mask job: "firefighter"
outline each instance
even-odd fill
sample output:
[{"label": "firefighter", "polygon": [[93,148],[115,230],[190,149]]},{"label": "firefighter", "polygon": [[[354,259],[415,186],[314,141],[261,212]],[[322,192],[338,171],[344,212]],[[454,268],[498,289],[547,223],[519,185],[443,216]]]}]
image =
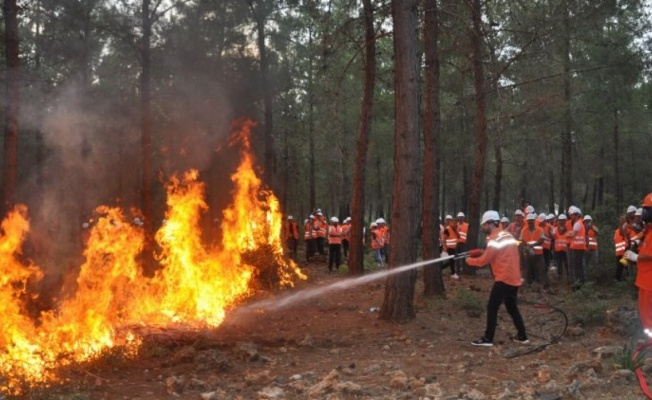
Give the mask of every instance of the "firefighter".
[{"label": "firefighter", "polygon": [[387,225],[385,220],[381,217],[376,220],[377,227],[382,237],[383,245],[381,252],[382,256],[383,256],[384,264],[388,263],[390,247],[390,235],[389,228]]},{"label": "firefighter", "polygon": [[554,230],[554,246],[555,264],[557,268],[558,277],[565,278],[568,283],[571,283],[570,276],[567,252],[568,248],[568,231],[566,223],[567,222],[567,218],[565,214],[560,214],[558,217],[557,225]]},{"label": "firefighter", "polygon": [[538,217],[533,213],[529,213],[526,218],[527,224],[521,231],[520,242],[521,249],[524,253],[524,278],[528,284],[536,282],[542,285],[547,290],[548,286],[547,271],[544,266],[543,249],[544,235],[543,230],[534,224]]},{"label": "firefighter", "polygon": [[329,258],[328,265],[328,269],[331,273],[334,265],[338,271],[342,261],[342,243],[343,231],[342,226],[339,225],[339,219],[336,217],[331,217],[331,223],[328,229]]},{"label": "firefighter", "polygon": [[503,230],[506,230],[509,226],[510,222],[508,218],[506,217],[502,217],[500,221],[499,227]]},{"label": "firefighter", "polygon": [[313,226],[314,216],[310,214],[309,218],[304,221],[304,240],[306,247],[306,262],[310,262],[311,257],[315,256],[316,246],[316,232],[314,232]]},{"label": "firefighter", "polygon": [[349,248],[350,244],[351,232],[351,217],[346,217],[343,222],[342,226],[343,234],[342,238],[342,242],[343,258],[348,259]]},{"label": "firefighter", "polygon": [[599,232],[598,227],[593,224],[592,216],[586,214],[583,218],[584,227],[586,232],[586,237],[587,247],[585,254],[584,264],[587,270],[587,279],[589,275],[595,275],[595,268],[597,267],[598,259],[598,242],[597,237]]},{"label": "firefighter", "polygon": [[622,279],[622,273],[624,269],[628,267],[628,260],[624,256],[629,246],[629,242],[626,233],[623,229],[625,221],[625,216],[621,216],[619,219],[619,223],[618,227],[614,230],[614,240],[616,261],[615,280],[620,282]]},{"label": "firefighter", "polygon": [[[457,249],[459,240],[459,235],[457,230],[456,221],[451,215],[446,215],[445,219],[445,223],[444,236],[442,240],[444,244],[444,250],[447,254],[453,256],[459,253]],[[444,264],[443,269],[447,267],[451,267],[451,278],[456,279],[460,278],[456,271],[456,261],[453,257]]]},{"label": "firefighter", "polygon": [[517,209],[514,214],[514,220],[509,226],[507,230],[512,236],[516,238],[520,237],[520,234],[523,227],[524,213],[520,210]]},{"label": "firefighter", "polygon": [[583,223],[581,219],[581,210],[575,206],[571,206],[568,211],[571,219],[572,229],[569,229],[568,235],[569,241],[569,268],[571,275],[571,279],[574,285],[574,289],[578,289],[582,284],[586,282],[586,266],[584,263],[584,256],[587,248],[586,235],[586,231]]},{"label": "firefighter", "polygon": [[641,220],[644,225],[639,246],[639,253],[637,254],[629,250],[625,254],[625,258],[638,264],[638,270],[635,284],[639,289],[638,299],[639,301],[639,316],[645,332],[648,337],[652,337],[652,193],[648,193],[643,200],[641,205],[642,211],[641,216]]},{"label": "firefighter", "polygon": [[384,260],[381,253],[384,243],[383,244],[382,233],[378,229],[377,223],[375,221],[370,224],[370,238],[371,244],[370,244],[375,260],[377,264],[377,267],[382,268],[384,267]]},{"label": "firefighter", "polygon": [[295,262],[297,258],[297,249],[299,236],[298,227],[297,223],[294,220],[292,215],[289,215],[283,227],[284,235],[285,240],[287,248],[291,254],[291,257]]}]

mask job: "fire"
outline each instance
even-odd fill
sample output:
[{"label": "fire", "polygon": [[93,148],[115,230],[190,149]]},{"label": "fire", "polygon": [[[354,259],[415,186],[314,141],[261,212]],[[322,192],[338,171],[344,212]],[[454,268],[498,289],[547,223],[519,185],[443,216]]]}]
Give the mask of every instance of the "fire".
[{"label": "fire", "polygon": [[200,181],[198,172],[194,170],[172,177],[167,185],[167,209],[165,222],[156,233],[155,240],[159,250],[156,257],[160,267],[152,278],[144,276],[138,260],[147,242],[142,227],[133,224],[120,208],[101,206],[96,209],[98,217],[92,228],[84,253],[85,261],[80,269],[74,294],[60,302],[55,310],[42,313],[38,323],[29,318],[23,307],[28,281],[41,279],[43,275],[39,268],[21,261],[21,245],[29,230],[26,207],[20,205],[2,221],[0,239],[0,311],[3,321],[0,332],[0,374],[5,378],[0,383],[0,391],[11,394],[20,392],[24,384],[46,384],[57,379],[56,368],[75,362],[91,360],[107,349],[120,345],[135,352],[139,344],[138,327],[181,325],[190,329],[220,326],[229,310],[251,294],[254,280],[261,275],[261,267],[247,261],[247,253],[263,249],[275,265],[276,282],[281,286],[292,286],[295,280],[306,278],[294,263],[285,259],[280,235],[282,220],[279,203],[273,193],[264,189],[254,170],[254,161],[249,152],[250,121],[237,126],[239,134],[234,136],[242,143],[241,164],[231,178],[235,184],[233,203],[224,212],[221,244],[210,247],[202,243],[199,225],[202,214],[209,209],[205,201],[205,184]]}]

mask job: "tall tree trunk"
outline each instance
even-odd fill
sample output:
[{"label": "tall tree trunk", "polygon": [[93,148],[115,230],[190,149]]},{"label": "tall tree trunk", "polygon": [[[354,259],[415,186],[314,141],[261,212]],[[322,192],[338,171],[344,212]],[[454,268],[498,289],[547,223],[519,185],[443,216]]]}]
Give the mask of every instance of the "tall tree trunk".
[{"label": "tall tree trunk", "polygon": [[[419,191],[419,169],[418,160],[415,156],[419,147],[419,66],[417,33],[418,19],[418,0],[392,0],[392,12],[394,24],[395,86],[395,111],[396,115],[395,138],[394,173],[392,200],[391,237],[401,239],[392,241],[392,247],[389,260],[389,267],[394,268],[412,263],[416,260],[417,230],[419,220],[418,199],[413,195]],[[384,299],[379,318],[401,323],[407,322],[415,317],[414,300],[415,285],[417,272],[413,269],[387,277]]]},{"label": "tall tree trunk", "polygon": [[475,100],[476,106],[476,142],[475,161],[473,177],[473,182],[469,202],[469,229],[467,239],[469,248],[477,247],[479,229],[480,211],[479,207],[480,203],[481,189],[483,185],[487,143],[486,119],[485,110],[486,105],[485,94],[485,80],[483,63],[482,40],[483,33],[482,26],[482,9],[481,0],[473,0],[472,5],[472,12],[473,30],[471,34],[472,52],[472,62],[474,77]]},{"label": "tall tree trunk", "polygon": [[17,161],[19,130],[20,88],[19,45],[18,18],[18,8],[16,0],[5,0],[4,5],[5,39],[6,73],[5,127],[4,152],[2,211],[3,216],[12,209],[16,201],[17,179]]},{"label": "tall tree trunk", "polygon": [[376,203],[376,217],[385,217],[384,212],[384,203],[383,198],[384,200],[383,192],[381,170],[381,163],[380,154],[376,154],[376,160],[375,164],[376,174],[376,187],[375,194],[374,198]]},{"label": "tall tree trunk", "polygon": [[619,143],[619,112],[618,108],[614,107],[613,114],[613,125],[613,141],[614,149],[613,147],[614,161],[614,175],[615,173],[614,182],[614,191],[616,199],[616,204],[622,204],[623,200],[623,196],[621,184]]},{"label": "tall tree trunk", "polygon": [[371,0],[363,0],[365,35],[365,62],[364,91],[358,136],[356,144],[356,155],[354,167],[354,173],[353,190],[351,206],[351,214],[352,218],[350,251],[348,263],[349,271],[352,275],[362,274],[364,269],[364,253],[363,238],[366,177],[365,173],[369,136],[371,125],[375,84],[376,62],[376,52],[373,4]]},{"label": "tall tree trunk", "polygon": [[314,125],[315,127],[314,114],[315,103],[314,94],[314,59],[312,49],[312,45],[313,39],[312,34],[312,30],[309,30],[309,52],[310,56],[308,76],[308,92],[309,112],[308,119],[309,155],[309,175],[310,211],[312,212],[316,206],[316,180],[315,173],[316,171]]},{"label": "tall tree trunk", "polygon": [[153,273],[153,219],[152,196],[152,127],[150,77],[151,71],[151,42],[152,16],[150,8],[150,0],[143,0],[142,5],[142,16],[141,71],[140,79],[141,101],[141,203],[145,234],[144,257],[144,271],[148,273]]},{"label": "tall tree trunk", "polygon": [[[424,260],[439,258],[439,194],[440,156],[440,93],[439,89],[440,81],[440,69],[438,47],[438,17],[437,0],[426,0],[424,14],[425,77],[425,103],[424,142],[423,202],[422,237],[422,256]],[[440,266],[436,265],[430,265],[423,268],[424,295],[430,297],[436,295],[445,296],[445,289]]]},{"label": "tall tree trunk", "polygon": [[269,77],[268,66],[269,61],[267,55],[265,25],[267,17],[261,4],[256,7],[253,0],[249,0],[249,4],[256,24],[257,36],[257,44],[260,60],[261,85],[263,93],[264,113],[264,169],[263,178],[266,184],[272,187],[273,165],[274,160],[273,133],[273,119],[272,96]]},{"label": "tall tree trunk", "polygon": [[570,31],[570,26],[569,5],[568,0],[564,0],[563,19],[563,24],[564,30],[562,39],[563,85],[564,113],[564,129],[562,135],[562,169],[564,173],[563,180],[563,199],[566,207],[573,204],[573,183],[572,174],[573,170],[572,149],[572,125],[571,102],[571,84]]},{"label": "tall tree trunk", "polygon": [[495,159],[496,163],[495,168],[495,173],[494,196],[492,206],[492,208],[500,213],[501,205],[502,178],[503,176],[503,162],[502,149],[500,144],[497,139],[494,149]]}]

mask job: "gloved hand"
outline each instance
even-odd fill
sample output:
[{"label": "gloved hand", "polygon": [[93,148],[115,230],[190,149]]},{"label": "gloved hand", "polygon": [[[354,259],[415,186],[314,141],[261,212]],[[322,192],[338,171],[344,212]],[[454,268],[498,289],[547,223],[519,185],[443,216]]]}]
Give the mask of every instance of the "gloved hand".
[{"label": "gloved hand", "polygon": [[476,258],[482,256],[484,252],[484,250],[480,249],[474,249],[469,251],[469,255],[467,255],[471,258]]},{"label": "gloved hand", "polygon": [[623,257],[628,260],[632,262],[637,262],[638,256],[638,254],[630,250],[627,250],[624,255]]}]

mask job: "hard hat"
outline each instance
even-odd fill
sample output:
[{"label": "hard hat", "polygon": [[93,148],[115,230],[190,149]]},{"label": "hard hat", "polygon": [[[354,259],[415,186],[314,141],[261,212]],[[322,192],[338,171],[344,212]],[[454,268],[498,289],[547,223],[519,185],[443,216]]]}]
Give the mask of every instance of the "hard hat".
[{"label": "hard hat", "polygon": [[500,221],[502,223],[509,223],[509,219],[506,217],[502,217]]},{"label": "hard hat", "polygon": [[457,217],[461,217],[464,218],[465,216],[466,215],[462,212],[459,212],[457,215]]},{"label": "hard hat", "polygon": [[481,221],[481,225],[488,222],[493,221],[497,222],[500,221],[500,217],[497,211],[491,210],[487,210],[483,215]]},{"label": "hard hat", "polygon": [[452,218],[452,216],[450,215],[446,215],[445,217],[445,221],[453,219]]},{"label": "hard hat", "polygon": [[569,215],[577,214],[581,214],[581,210],[578,207],[574,206],[570,206],[568,210]]},{"label": "hard hat", "polygon": [[377,227],[377,223],[375,222],[371,222],[370,227],[372,228]]},{"label": "hard hat", "polygon": [[650,193],[646,195],[642,202],[641,207],[652,207],[652,193]]},{"label": "hard hat", "polygon": [[344,223],[351,221],[351,217],[347,217],[344,219]]},{"label": "hard hat", "polygon": [[378,224],[384,224],[386,223],[384,219],[382,218],[378,218],[375,222]]},{"label": "hard hat", "polygon": [[309,218],[309,219],[313,219],[316,217],[314,215],[310,215]]},{"label": "hard hat", "polygon": [[547,215],[546,219],[549,220],[553,220],[555,217],[555,215],[551,213]]},{"label": "hard hat", "polygon": [[89,226],[89,223],[85,222],[82,224],[82,228],[85,229],[89,228],[90,224]]},{"label": "hard hat", "polygon": [[331,222],[335,223],[339,223],[339,219],[336,217],[331,217]]},{"label": "hard hat", "polygon": [[315,213],[320,213],[323,211],[319,208],[318,207],[315,211],[317,212]]},{"label": "hard hat", "polygon": [[546,219],[546,214],[544,213],[540,213],[537,218],[538,218],[539,221],[545,221]]},{"label": "hard hat", "polygon": [[[627,213],[632,213],[636,212],[636,207],[632,205],[629,205],[627,209]],[[647,195],[646,198],[648,197]],[[645,203],[645,198],[644,201]]]},{"label": "hard hat", "polygon": [[592,221],[592,217],[589,215],[585,215],[583,218],[584,221]]},{"label": "hard hat", "polygon": [[567,216],[565,214],[561,214],[558,216],[558,220],[567,220]]},{"label": "hard hat", "polygon": [[319,216],[323,216],[322,212],[320,211],[318,211],[317,214]]},{"label": "hard hat", "polygon": [[293,220],[293,216],[291,215],[290,215],[286,218],[289,220]]},{"label": "hard hat", "polygon": [[526,217],[526,220],[530,221],[531,220],[536,220],[537,217],[536,214],[532,213],[528,213]]},{"label": "hard hat", "polygon": [[308,223],[309,219],[305,219],[303,223],[304,225]]},{"label": "hard hat", "polygon": [[535,211],[534,207],[530,205],[526,207],[525,212],[525,213],[529,214],[530,213],[534,213]]},{"label": "hard hat", "polygon": [[515,216],[520,215],[520,216],[524,216],[525,214],[519,209],[517,209],[514,213]]},{"label": "hard hat", "polygon": [[638,208],[635,213],[635,216],[642,216],[643,210],[642,208]]}]

